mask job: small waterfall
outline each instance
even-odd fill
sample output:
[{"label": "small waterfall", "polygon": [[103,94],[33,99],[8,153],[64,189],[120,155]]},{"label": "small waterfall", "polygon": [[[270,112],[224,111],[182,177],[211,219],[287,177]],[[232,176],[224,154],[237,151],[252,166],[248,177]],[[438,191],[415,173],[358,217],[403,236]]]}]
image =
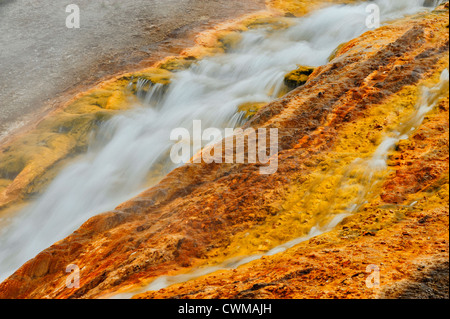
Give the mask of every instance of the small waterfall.
[{"label": "small waterfall", "polygon": [[[171,130],[178,127],[190,129],[194,120],[201,120],[204,127],[226,128],[233,119],[239,105],[250,102],[271,102],[281,91],[284,74],[296,68],[297,64],[316,66],[325,64],[329,56],[338,45],[358,36],[366,31],[366,3],[356,5],[331,6],[303,18],[293,19],[294,25],[288,29],[270,32],[264,29],[253,30],[243,33],[242,42],[233,50],[225,54],[201,60],[186,70],[176,73],[169,86],[163,92],[160,86],[150,87],[148,93],[143,93],[148,83],[142,80],[138,81],[139,96],[149,106],[145,107],[138,106],[127,112],[116,116],[103,125],[88,152],[62,170],[42,195],[16,216],[0,233],[0,280],[4,279],[28,260],[47,247],[70,234],[89,218],[99,213],[110,210],[149,186],[146,182],[149,172],[155,169],[155,165],[163,163],[164,173],[177,167],[168,160],[168,154],[173,142],[169,140]],[[386,21],[423,10],[423,0],[378,0],[382,19]]]}]

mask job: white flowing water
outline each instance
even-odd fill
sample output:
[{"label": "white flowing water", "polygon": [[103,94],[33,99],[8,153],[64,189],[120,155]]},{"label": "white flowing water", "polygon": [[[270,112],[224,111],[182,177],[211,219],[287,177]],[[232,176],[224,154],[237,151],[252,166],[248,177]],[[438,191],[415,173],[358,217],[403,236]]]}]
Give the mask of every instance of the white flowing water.
[{"label": "white flowing water", "polygon": [[[122,202],[130,198],[149,186],[146,182],[147,175],[157,164],[164,163],[168,171],[176,167],[167,157],[173,144],[170,140],[170,132],[175,128],[182,127],[190,129],[194,120],[201,120],[204,128],[210,127],[223,128],[237,125],[236,116],[237,106],[247,102],[268,102],[276,98],[283,88],[283,78],[286,73],[296,68],[297,64],[316,66],[323,65],[337,46],[367,31],[367,2],[357,5],[331,6],[303,18],[292,19],[294,24],[286,30],[272,31],[261,29],[245,32],[239,45],[232,52],[201,60],[187,70],[178,72],[164,95],[156,86],[147,97],[148,104],[116,116],[104,124],[100,129],[88,152],[62,170],[42,195],[12,219],[4,222],[7,226],[0,230],[0,281],[4,279],[39,252],[70,234],[89,218],[99,213],[113,209]],[[379,6],[381,21],[387,21],[423,10],[424,0],[381,0],[372,2]]]}]

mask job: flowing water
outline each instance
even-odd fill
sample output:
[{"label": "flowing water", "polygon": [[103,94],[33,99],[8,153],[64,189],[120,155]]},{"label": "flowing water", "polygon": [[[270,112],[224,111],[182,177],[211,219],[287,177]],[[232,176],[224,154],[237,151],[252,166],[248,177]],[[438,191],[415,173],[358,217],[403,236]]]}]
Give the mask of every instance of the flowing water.
[{"label": "flowing water", "polygon": [[[62,170],[42,195],[7,223],[0,233],[0,280],[4,279],[39,252],[72,232],[90,217],[111,209],[148,187],[147,179],[149,172],[163,166],[166,173],[177,166],[167,158],[173,143],[169,140],[172,129],[180,127],[191,129],[193,120],[201,120],[203,128],[212,127],[221,128],[238,126],[237,107],[245,102],[270,102],[283,91],[283,78],[286,73],[295,69],[297,64],[316,66],[323,65],[337,46],[358,36],[366,31],[367,3],[349,6],[333,6],[323,9],[303,18],[292,18],[293,25],[285,30],[258,29],[243,33],[241,42],[230,52],[201,60],[188,69],[177,73],[168,88],[162,94],[162,87],[154,86],[145,97],[146,103],[111,119],[101,127],[88,152]],[[423,10],[424,0],[381,0],[372,2],[379,5],[382,20],[387,21]],[[393,140],[379,147],[388,149],[394,144],[396,136]]]}]

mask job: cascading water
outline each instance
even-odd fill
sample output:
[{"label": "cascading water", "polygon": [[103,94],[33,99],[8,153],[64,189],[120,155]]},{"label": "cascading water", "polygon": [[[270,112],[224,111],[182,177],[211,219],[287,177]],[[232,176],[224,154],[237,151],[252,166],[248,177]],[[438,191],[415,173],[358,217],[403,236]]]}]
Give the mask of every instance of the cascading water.
[{"label": "cascading water", "polygon": [[[158,164],[163,163],[167,172],[176,167],[168,160],[168,154],[173,143],[169,139],[171,130],[178,127],[191,128],[193,120],[202,120],[202,126],[222,128],[237,125],[236,112],[239,105],[248,102],[269,102],[281,93],[284,75],[300,64],[315,66],[325,64],[329,56],[338,45],[366,32],[367,4],[349,6],[331,6],[304,18],[292,19],[294,23],[289,29],[272,32],[262,29],[245,32],[237,48],[227,53],[199,61],[187,70],[178,72],[165,92],[161,95],[161,88],[155,86],[144,99],[148,102],[146,107],[137,107],[113,118],[104,124],[87,152],[63,170],[40,197],[12,219],[0,234],[0,280],[4,279],[25,262],[50,245],[68,235],[93,215],[109,210],[149,186],[146,182],[147,175]],[[379,5],[382,20],[386,21],[423,10],[423,0],[380,0],[374,2]]]}]

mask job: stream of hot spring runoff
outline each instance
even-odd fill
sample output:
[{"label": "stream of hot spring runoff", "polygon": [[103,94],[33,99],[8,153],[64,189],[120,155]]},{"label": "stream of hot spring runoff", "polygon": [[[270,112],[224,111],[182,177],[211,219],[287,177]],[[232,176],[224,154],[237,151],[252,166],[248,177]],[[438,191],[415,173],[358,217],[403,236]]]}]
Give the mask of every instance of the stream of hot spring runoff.
[{"label": "stream of hot spring runoff", "polygon": [[[170,138],[171,130],[182,127],[190,130],[194,120],[201,120],[202,127],[229,128],[240,124],[236,115],[238,106],[250,102],[269,102],[279,97],[284,88],[283,81],[285,74],[301,65],[319,66],[325,64],[332,53],[339,45],[356,37],[367,31],[367,3],[352,5],[337,5],[322,9],[302,18],[292,18],[292,25],[286,29],[278,30],[263,28],[243,32],[241,42],[227,53],[206,58],[199,61],[187,69],[176,73],[163,95],[156,85],[145,98],[147,103],[115,116],[102,125],[87,152],[65,167],[42,194],[35,201],[4,223],[5,227],[0,230],[0,281],[4,280],[27,261],[44,249],[67,236],[92,216],[113,209],[119,204],[136,195],[149,186],[146,182],[148,174],[162,163],[168,171],[178,167],[169,160],[170,150],[174,143]],[[379,6],[381,19],[385,22],[424,10],[424,0],[381,0],[372,2]],[[399,127],[399,134],[388,138],[374,155],[371,163],[378,169],[384,169],[382,162],[387,153],[405,133]],[[354,209],[360,204],[355,197]],[[368,167],[368,176],[372,168]]]}]

